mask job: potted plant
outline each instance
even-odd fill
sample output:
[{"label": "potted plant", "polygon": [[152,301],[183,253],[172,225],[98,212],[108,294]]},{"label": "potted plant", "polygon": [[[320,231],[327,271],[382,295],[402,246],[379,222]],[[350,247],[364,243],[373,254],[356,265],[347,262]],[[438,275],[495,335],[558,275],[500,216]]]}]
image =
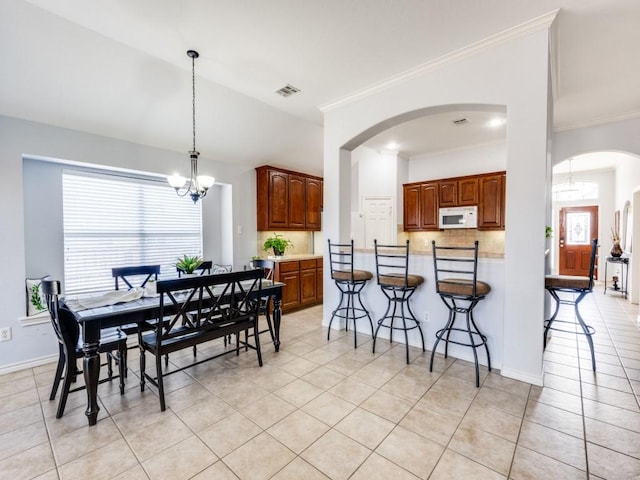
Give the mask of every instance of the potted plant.
[{"label": "potted plant", "polygon": [[272,248],[274,255],[278,256],[282,256],[287,248],[294,246],[291,241],[284,238],[281,234],[274,233],[273,237],[269,237],[264,243],[263,248],[266,252],[267,251]]},{"label": "potted plant", "polygon": [[189,256],[185,254],[182,258],[179,258],[176,264],[176,268],[181,271],[187,274],[192,274],[202,263],[202,259],[198,256]]}]

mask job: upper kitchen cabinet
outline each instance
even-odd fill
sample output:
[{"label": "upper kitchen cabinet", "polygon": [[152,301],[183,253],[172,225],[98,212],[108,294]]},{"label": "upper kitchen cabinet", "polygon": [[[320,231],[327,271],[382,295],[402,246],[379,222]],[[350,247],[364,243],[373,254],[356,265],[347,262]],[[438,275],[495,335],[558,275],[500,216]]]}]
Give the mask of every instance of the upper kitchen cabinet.
[{"label": "upper kitchen cabinet", "polygon": [[455,179],[449,179],[447,180],[443,180],[438,182],[438,203],[439,207],[454,207],[458,205],[458,181]]},{"label": "upper kitchen cabinet", "polygon": [[479,193],[478,216],[478,229],[489,230],[496,229],[505,229],[505,224],[504,220],[505,214],[505,197],[506,175],[504,172],[479,177]]},{"label": "upper kitchen cabinet", "polygon": [[411,184],[403,185],[403,215],[404,231],[411,231],[438,230],[438,205],[439,187],[438,182],[429,182],[431,183]]},{"label": "upper kitchen cabinet", "polygon": [[479,200],[478,177],[474,176],[461,178],[457,181],[458,206],[471,206],[478,205]]},{"label": "upper kitchen cabinet", "polygon": [[470,176],[468,177],[462,177],[443,180],[438,180],[438,203],[439,207],[472,206],[478,205],[479,200],[478,195],[478,176]]},{"label": "upper kitchen cabinet", "polygon": [[322,178],[268,166],[256,167],[257,181],[257,231],[276,230],[308,230],[317,231],[321,230],[322,188],[323,184]]}]

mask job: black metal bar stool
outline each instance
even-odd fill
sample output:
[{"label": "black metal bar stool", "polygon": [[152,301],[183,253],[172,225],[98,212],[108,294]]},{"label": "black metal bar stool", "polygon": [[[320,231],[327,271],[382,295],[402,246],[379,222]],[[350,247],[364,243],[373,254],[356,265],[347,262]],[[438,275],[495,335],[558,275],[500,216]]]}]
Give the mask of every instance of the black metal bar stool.
[{"label": "black metal bar stool", "polygon": [[[409,251],[409,239],[405,245],[380,245],[374,239],[377,281],[388,301],[387,308],[384,315],[378,321],[373,340],[373,350],[375,354],[375,346],[378,333],[381,327],[388,328],[390,332],[390,342],[393,342],[393,330],[402,330],[405,336],[406,356],[406,361],[409,365],[409,353],[408,330],[419,329],[422,346],[422,351],[425,352],[424,336],[419,322],[411,310],[409,301],[414,292],[424,281],[424,277],[408,273]],[[396,319],[402,320],[402,325],[393,325]],[[407,326],[407,320],[413,325]]]},{"label": "black metal bar stool", "polygon": [[[596,254],[597,252],[597,239],[593,239],[591,243],[591,247],[589,273],[588,277],[579,276],[549,275],[545,276],[545,288],[555,301],[555,310],[552,316],[543,323],[545,324],[543,343],[545,349],[546,347],[548,330],[553,330],[570,333],[580,334],[584,334],[588,342],[591,354],[593,372],[596,370],[596,366],[592,336],[595,332],[594,328],[584,322],[579,310],[579,304],[587,294],[592,292],[594,280]],[[556,319],[561,304],[574,306],[576,319],[583,332],[573,329],[558,327],[552,327],[553,324],[567,324],[576,325],[576,321],[562,320]],[[559,293],[571,294],[560,299]]]},{"label": "black metal bar stool", "polygon": [[[435,273],[436,291],[449,310],[448,320],[445,327],[436,332],[436,340],[431,354],[430,367],[432,372],[434,357],[438,344],[444,337],[445,345],[444,355],[447,359],[449,343],[471,347],[474,355],[476,387],[479,387],[479,368],[477,348],[484,346],[486,351],[488,370],[491,371],[491,362],[486,336],[480,332],[473,318],[473,310],[480,300],[484,299],[491,289],[487,283],[477,280],[478,241],[474,241],[474,247],[450,247],[438,246],[432,240],[432,247]],[[457,314],[465,315],[466,323],[464,328],[454,327]],[[459,332],[468,336],[468,341],[464,339],[451,339],[451,332]],[[455,274],[456,278],[441,278],[441,274]]]},{"label": "black metal bar stool", "polygon": [[340,300],[338,306],[332,313],[326,340],[330,340],[331,324],[335,317],[345,318],[345,330],[348,330],[349,319],[353,322],[354,338],[354,348],[357,348],[357,334],[356,321],[362,318],[368,318],[373,337],[373,324],[369,312],[363,304],[360,295],[361,290],[373,276],[371,272],[363,270],[354,270],[353,263],[354,242],[347,244],[332,243],[328,239],[331,273],[331,277],[335,282],[340,292]]}]

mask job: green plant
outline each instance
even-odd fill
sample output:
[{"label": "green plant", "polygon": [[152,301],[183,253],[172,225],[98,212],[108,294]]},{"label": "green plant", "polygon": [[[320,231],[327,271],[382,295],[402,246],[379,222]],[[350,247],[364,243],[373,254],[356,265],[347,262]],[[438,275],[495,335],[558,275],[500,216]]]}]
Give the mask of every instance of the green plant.
[{"label": "green plant", "polygon": [[40,311],[45,309],[44,305],[42,303],[42,299],[40,293],[40,289],[39,291],[40,284],[36,285],[31,286],[31,292],[30,301],[33,306],[38,310],[40,310]]},{"label": "green plant", "polygon": [[263,249],[266,251],[273,249],[274,254],[278,256],[283,255],[286,249],[290,247],[293,247],[293,243],[289,240],[284,238],[281,234],[274,233],[272,237],[266,238],[268,239],[264,242]]},{"label": "green plant", "polygon": [[551,226],[546,226],[545,229],[545,238],[551,238],[553,235],[553,231]]},{"label": "green plant", "polygon": [[198,256],[191,256],[185,255],[181,258],[178,258],[178,262],[176,264],[176,268],[184,272],[185,273],[190,274],[194,272],[196,268],[202,264],[202,259]]}]

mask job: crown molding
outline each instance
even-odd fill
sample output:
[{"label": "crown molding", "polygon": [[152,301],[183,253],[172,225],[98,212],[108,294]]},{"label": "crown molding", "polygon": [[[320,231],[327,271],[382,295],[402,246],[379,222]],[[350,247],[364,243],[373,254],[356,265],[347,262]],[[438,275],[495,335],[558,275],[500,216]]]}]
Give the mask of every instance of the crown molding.
[{"label": "crown molding", "polygon": [[559,132],[594,126],[602,125],[610,123],[632,119],[640,117],[640,110],[619,115],[597,117],[587,120],[570,123],[554,125],[553,132]]},{"label": "crown molding", "polygon": [[455,62],[496,46],[527,35],[550,27],[558,14],[559,8],[526,22],[442,56],[401,73],[342,98],[318,107],[321,112],[325,113],[374,94],[443,66],[449,63]]}]

